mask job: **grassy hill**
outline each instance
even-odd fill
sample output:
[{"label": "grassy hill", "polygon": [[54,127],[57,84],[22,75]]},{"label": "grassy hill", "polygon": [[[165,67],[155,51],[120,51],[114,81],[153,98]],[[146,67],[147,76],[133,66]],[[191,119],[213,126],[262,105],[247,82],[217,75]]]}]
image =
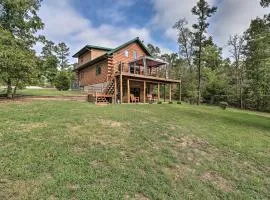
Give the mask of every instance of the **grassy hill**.
[{"label": "grassy hill", "polygon": [[216,107],[181,105],[119,105],[97,106],[86,103],[71,101],[26,101],[10,103],[0,103],[0,199],[172,199],[270,199],[270,115],[253,112],[246,112],[233,109],[223,110]]}]

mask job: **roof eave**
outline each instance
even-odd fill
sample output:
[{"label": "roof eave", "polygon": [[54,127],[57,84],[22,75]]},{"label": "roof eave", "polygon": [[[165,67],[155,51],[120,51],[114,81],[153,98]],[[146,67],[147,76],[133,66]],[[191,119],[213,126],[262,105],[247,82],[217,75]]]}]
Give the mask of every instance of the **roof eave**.
[{"label": "roof eave", "polygon": [[106,52],[105,54],[94,59],[82,65],[81,65],[73,70],[74,71],[78,71],[88,67],[96,63],[105,59],[109,57],[109,56]]}]

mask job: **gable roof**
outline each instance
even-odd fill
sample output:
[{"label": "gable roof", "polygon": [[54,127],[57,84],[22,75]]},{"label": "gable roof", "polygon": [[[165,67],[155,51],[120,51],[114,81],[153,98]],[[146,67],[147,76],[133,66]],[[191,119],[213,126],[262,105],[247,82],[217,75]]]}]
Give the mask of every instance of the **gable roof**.
[{"label": "gable roof", "polygon": [[71,57],[73,57],[76,58],[82,55],[92,49],[95,49],[107,51],[111,51],[113,49],[109,48],[100,46],[89,45],[87,45],[84,47],[75,54]]},{"label": "gable roof", "polygon": [[148,56],[152,56],[149,50],[148,49],[142,42],[139,38],[140,37],[137,37],[117,47],[116,48],[111,50],[112,51],[107,52],[107,54],[112,54],[118,51],[119,50],[124,48],[132,43],[137,42],[140,46],[145,52],[145,54],[146,52]]},{"label": "gable roof", "polygon": [[124,48],[132,43],[137,42],[139,45],[145,52],[148,56],[152,56],[148,49],[139,38],[140,37],[137,37],[133,39],[113,49],[111,48],[103,47],[99,46],[87,45],[84,47],[79,51],[75,54],[74,53],[73,57],[76,58],[90,50],[93,49],[105,50],[107,55],[110,55],[114,53],[123,48]]},{"label": "gable roof", "polygon": [[93,49],[99,49],[107,51],[107,52],[100,56],[82,65],[75,69],[75,70],[79,70],[85,68],[111,56],[112,56],[112,54],[118,51],[135,42],[137,42],[142,49],[144,50],[147,55],[148,56],[153,57],[148,49],[139,38],[140,37],[137,37],[133,39],[113,49],[108,48],[104,47],[89,45],[87,45],[73,56],[73,57],[77,57],[83,54],[88,51],[92,48]]}]

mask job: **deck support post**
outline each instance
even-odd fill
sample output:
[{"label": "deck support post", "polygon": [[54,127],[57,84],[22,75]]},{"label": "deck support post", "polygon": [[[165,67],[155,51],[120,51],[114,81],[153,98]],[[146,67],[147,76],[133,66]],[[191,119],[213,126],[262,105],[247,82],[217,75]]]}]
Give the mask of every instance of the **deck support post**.
[{"label": "deck support post", "polygon": [[117,101],[117,81],[115,76],[114,81],[114,102],[116,105]]},{"label": "deck support post", "polygon": [[143,103],[146,103],[146,81],[144,81],[143,97],[145,97],[143,99]]},{"label": "deck support post", "polygon": [[169,87],[169,102],[173,101],[172,100],[171,95],[172,84],[170,82]]},{"label": "deck support post", "polygon": [[181,85],[181,81],[179,84],[179,102],[181,102],[182,98],[181,100],[181,95],[182,91],[180,90],[182,90]]},{"label": "deck support post", "polygon": [[122,105],[123,101],[122,103],[123,95],[123,83],[122,85],[123,79],[122,74],[120,74],[120,102]]},{"label": "deck support post", "polygon": [[131,80],[127,79],[127,93],[128,103],[130,103],[130,81]]},{"label": "deck support post", "polygon": [[166,100],[166,85],[164,83],[164,103]]},{"label": "deck support post", "polygon": [[157,90],[158,94],[158,101],[160,101],[160,83],[158,83],[158,90],[157,88],[158,92]]}]

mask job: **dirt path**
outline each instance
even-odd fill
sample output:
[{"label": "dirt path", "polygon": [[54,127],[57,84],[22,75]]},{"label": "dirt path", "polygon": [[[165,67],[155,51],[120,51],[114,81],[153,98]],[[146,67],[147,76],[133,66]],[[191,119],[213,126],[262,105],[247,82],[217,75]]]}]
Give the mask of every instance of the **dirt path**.
[{"label": "dirt path", "polygon": [[5,103],[12,102],[23,101],[40,100],[46,100],[63,101],[69,100],[76,101],[87,101],[87,95],[81,95],[79,96],[24,96],[16,97],[12,99],[2,98],[0,98],[0,103]]}]

